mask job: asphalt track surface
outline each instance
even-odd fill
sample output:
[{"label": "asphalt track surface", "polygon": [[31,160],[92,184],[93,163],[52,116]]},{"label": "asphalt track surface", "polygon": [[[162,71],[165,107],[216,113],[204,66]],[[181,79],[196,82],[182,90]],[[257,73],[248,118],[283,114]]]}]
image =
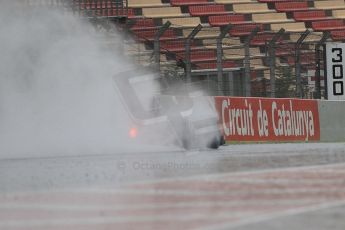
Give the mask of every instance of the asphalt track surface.
[{"label": "asphalt track surface", "polygon": [[308,144],[258,144],[225,146],[216,151],[164,151],[130,152],[105,155],[61,156],[44,156],[5,158],[0,159],[0,230],[70,230],[157,229],[231,229],[242,230],[333,229],[345,229],[345,143],[310,143]]}]

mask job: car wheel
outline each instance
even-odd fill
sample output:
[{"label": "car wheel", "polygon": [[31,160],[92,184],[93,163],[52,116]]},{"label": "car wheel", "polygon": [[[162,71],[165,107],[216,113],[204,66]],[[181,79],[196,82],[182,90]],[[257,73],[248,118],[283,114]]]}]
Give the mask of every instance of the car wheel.
[{"label": "car wheel", "polygon": [[219,137],[215,137],[208,145],[207,147],[213,149],[218,149],[221,143],[220,139]]}]

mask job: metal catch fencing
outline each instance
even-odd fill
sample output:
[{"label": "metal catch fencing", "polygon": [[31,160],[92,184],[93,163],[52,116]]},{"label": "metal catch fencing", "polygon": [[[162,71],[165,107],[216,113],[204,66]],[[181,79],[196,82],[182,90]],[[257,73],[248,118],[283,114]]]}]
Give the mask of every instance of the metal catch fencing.
[{"label": "metal catch fencing", "polygon": [[[210,94],[215,95],[250,96],[276,97],[319,98],[324,97],[323,70],[323,44],[331,38],[328,32],[320,33],[307,30],[303,32],[289,32],[282,29],[276,32],[268,31],[262,32],[257,26],[243,36],[232,36],[232,30],[240,30],[230,24],[218,31],[213,28],[204,28],[200,25],[187,30],[179,25],[173,25],[168,22],[155,30],[153,36],[142,36],[152,49],[153,65],[164,74],[167,59],[175,61],[176,65],[176,75],[182,76],[187,84],[203,84],[205,89],[211,90]],[[173,32],[177,34],[177,38],[169,35]]]}]

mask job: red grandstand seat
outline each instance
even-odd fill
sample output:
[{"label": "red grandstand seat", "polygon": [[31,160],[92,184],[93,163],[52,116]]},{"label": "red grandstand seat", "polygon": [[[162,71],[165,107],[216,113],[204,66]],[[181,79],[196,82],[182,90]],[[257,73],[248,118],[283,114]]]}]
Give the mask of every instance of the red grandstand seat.
[{"label": "red grandstand seat", "polygon": [[[127,14],[128,18],[134,18],[135,16],[134,9],[130,8],[129,9],[128,7],[127,12],[123,12],[122,15],[123,15]],[[123,11],[125,11],[124,9]],[[116,14],[116,11],[115,12]]]},{"label": "red grandstand seat", "polygon": [[192,16],[196,16],[213,15],[222,14],[226,14],[227,12],[225,8],[225,5],[196,5],[194,6],[189,6],[189,11]]},{"label": "red grandstand seat", "polygon": [[312,10],[308,11],[299,11],[293,12],[293,16],[296,21],[308,21],[323,20],[327,19],[326,12],[322,10]]},{"label": "red grandstand seat", "polygon": [[[217,62],[215,61],[209,61],[207,62],[201,62],[196,64],[196,69],[217,69]],[[237,68],[239,67],[238,63],[237,63],[233,60],[223,60],[222,63],[222,67],[225,68]]]},{"label": "red grandstand seat", "polygon": [[308,3],[306,2],[293,2],[287,1],[289,2],[277,2],[275,3],[275,7],[278,12],[292,12],[297,11],[308,10],[309,8]]},{"label": "red grandstand seat", "polygon": [[109,17],[122,17],[135,18],[135,14],[133,9],[129,8],[127,9],[129,10],[124,9],[120,8],[122,9],[104,9],[90,10],[92,9],[86,10],[80,10],[80,14],[83,16],[88,16],[92,17],[96,16]]},{"label": "red grandstand seat", "polygon": [[340,41],[345,40],[345,30],[337,30],[335,31],[331,31],[331,36],[334,41]]},{"label": "red grandstand seat", "polygon": [[[108,11],[110,11],[110,13],[108,13],[108,17],[109,15],[110,14],[114,16],[118,15],[121,16],[121,15],[126,16],[129,18],[134,18],[136,16],[135,13],[134,9],[132,8],[128,8],[127,10],[124,8],[120,8],[122,9],[108,9]],[[103,12],[103,16],[105,14],[104,10]]]},{"label": "red grandstand seat", "polygon": [[[155,35],[157,31],[157,29],[149,29],[147,30],[141,30],[133,31],[136,36],[141,40],[145,41],[146,40],[150,40],[150,41],[154,40]],[[161,36],[160,40],[173,40],[177,38],[176,34],[175,34],[174,30],[170,29],[169,29]]]},{"label": "red grandstand seat", "polygon": [[263,25],[261,24],[240,24],[242,25],[237,25],[233,26],[229,33],[231,37],[232,36],[245,36],[250,34],[257,26],[259,27],[259,31],[263,31]]},{"label": "red grandstand seat", "polygon": [[287,55],[294,56],[295,54],[295,52],[296,48],[294,43],[289,43],[281,45],[276,48],[276,56],[289,56]]},{"label": "red grandstand seat", "polygon": [[[105,1],[107,0],[102,1],[84,0],[79,1],[74,1],[72,4],[72,5],[75,9],[82,10],[92,10],[105,9],[112,10],[114,9],[119,11],[125,9],[125,5],[124,3],[122,4],[119,2],[109,1],[111,0]],[[103,15],[103,13],[99,14],[98,12],[98,15]],[[115,14],[118,15],[119,13]]]},{"label": "red grandstand seat", "polygon": [[[273,33],[260,33],[256,35],[251,41],[251,45],[258,46],[260,46],[268,44],[268,42],[270,42],[275,34]],[[280,37],[277,42],[278,43],[282,42],[284,38]]]},{"label": "red grandstand seat", "polygon": [[83,10],[84,9],[98,9],[113,8],[111,7],[115,8],[116,6],[114,3],[113,5],[111,1],[93,1],[91,2],[87,1],[83,2],[83,1],[79,3],[77,3],[77,4],[79,8]]},{"label": "red grandstand seat", "polygon": [[[192,63],[199,62],[213,61],[216,60],[216,51],[214,50],[207,50],[203,49],[205,50],[200,50],[192,51],[191,54],[191,58],[190,58]],[[181,52],[183,53],[179,53],[178,57],[185,57],[185,53]]]},{"label": "red grandstand seat", "polygon": [[[307,52],[309,53],[301,53],[300,60],[302,65],[314,65],[315,63],[315,53]],[[289,55],[287,60],[289,65],[294,66],[295,64],[295,56],[291,56],[293,55],[290,56]]]},{"label": "red grandstand seat", "polygon": [[341,19],[334,19],[330,20],[316,21],[312,22],[312,28],[316,31],[323,31],[340,30],[345,29],[345,25],[343,20]]},{"label": "red grandstand seat", "polygon": [[[173,40],[169,41],[162,41],[161,44],[161,51],[164,52],[180,52],[185,51],[185,40]],[[191,50],[194,50],[202,48],[197,46],[196,46],[195,42],[192,42],[191,45]]]},{"label": "red grandstand seat", "polygon": [[170,0],[171,5],[174,6],[190,5],[206,4],[210,2],[207,0]]},{"label": "red grandstand seat", "polygon": [[149,18],[139,18],[135,20],[130,28],[132,31],[135,30],[140,30],[153,29],[157,27],[155,24],[153,19]]},{"label": "red grandstand seat", "polygon": [[246,22],[245,16],[241,14],[235,14],[231,15],[218,15],[210,16],[208,17],[209,23],[212,26],[222,26],[230,24],[228,23],[235,24],[242,24]]}]

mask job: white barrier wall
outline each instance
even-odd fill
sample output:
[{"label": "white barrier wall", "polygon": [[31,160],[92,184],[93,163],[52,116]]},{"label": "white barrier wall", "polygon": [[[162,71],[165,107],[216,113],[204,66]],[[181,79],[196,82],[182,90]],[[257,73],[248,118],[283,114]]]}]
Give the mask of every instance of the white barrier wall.
[{"label": "white barrier wall", "polygon": [[320,141],[331,142],[345,142],[345,101],[325,101],[319,100],[318,104],[320,123]]}]

